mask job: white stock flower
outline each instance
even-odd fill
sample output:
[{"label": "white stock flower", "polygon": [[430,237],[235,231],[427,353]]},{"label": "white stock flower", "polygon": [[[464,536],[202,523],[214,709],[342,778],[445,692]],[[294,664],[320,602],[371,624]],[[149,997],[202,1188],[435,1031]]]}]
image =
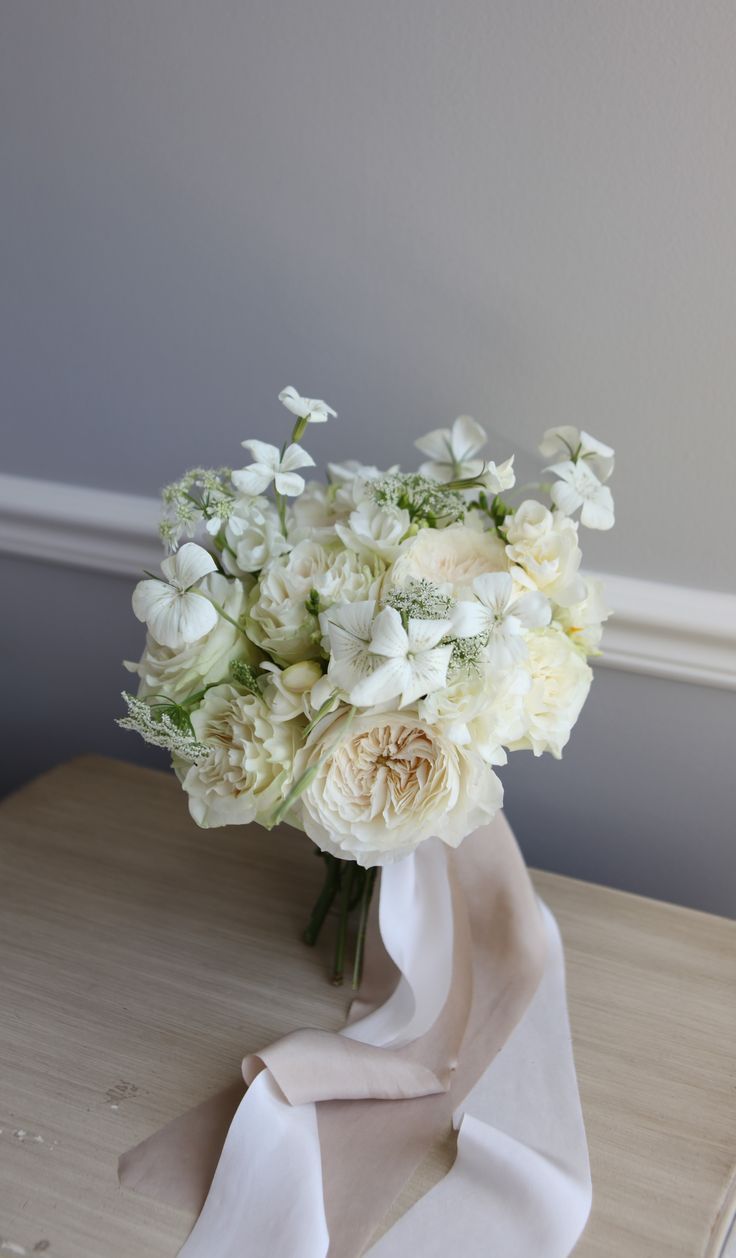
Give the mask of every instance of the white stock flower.
[{"label": "white stock flower", "polygon": [[522,658],[526,653],[525,630],[548,625],[551,618],[551,610],[549,600],[539,592],[520,593],[514,589],[514,583],[510,573],[491,573],[476,577],[473,582],[473,590],[484,612],[482,630],[488,633],[487,656],[494,668],[501,669]]},{"label": "white stock flower", "polygon": [[606,482],[613,472],[615,457],[614,450],[584,431],[569,425],[563,425],[546,431],[539,447],[540,452],[544,458],[553,458],[561,453],[574,462],[584,461],[600,482]]},{"label": "white stock flower", "polygon": [[297,469],[314,465],[314,460],[302,447],[294,443],[290,444],[282,454],[276,446],[254,439],[249,439],[241,443],[253,456],[254,462],[246,467],[232,472],[232,482],[241,493],[251,496],[262,494],[273,483],[277,493],[286,496],[299,496],[306,486],[303,477],[298,474]]},{"label": "white stock flower", "polygon": [[217,572],[203,578],[201,589],[219,603],[230,619],[218,616],[209,632],[195,642],[178,649],[161,646],[149,632],[143,654],[138,664],[126,663],[126,668],[140,677],[139,697],[163,696],[176,704],[211,683],[226,680],[230,660],[242,659],[252,663],[256,657],[255,649],[237,626],[246,609],[246,588],[241,580],[229,580]]},{"label": "white stock flower", "polygon": [[550,494],[553,503],[557,509],[566,515],[571,515],[581,506],[580,520],[583,526],[600,530],[610,529],[615,523],[613,496],[608,486],[601,483],[586,462],[567,461],[552,465],[547,470],[561,478],[551,486]]},{"label": "white stock flower", "polygon": [[392,505],[380,505],[370,500],[363,500],[350,514],[346,523],[336,522],[335,530],[345,546],[363,555],[375,555],[390,563],[397,556],[402,540],[411,524],[411,518],[408,511]]},{"label": "white stock flower", "polygon": [[423,529],[414,537],[405,542],[386,578],[386,587],[406,586],[410,581],[425,579],[449,592],[458,594],[470,588],[474,578],[482,573],[507,570],[508,566],[503,542],[494,533],[478,531],[465,525],[453,525],[442,530]]},{"label": "white stock flower", "polygon": [[316,773],[299,800],[303,828],[319,848],[339,857],[353,858],[362,866],[382,865],[406,856],[427,838],[436,835],[453,848],[468,834],[493,818],[502,805],[503,793],[500,781],[472,748],[455,745],[433,726],[408,712],[365,713],[350,718],[341,716],[315,730],[295,759],[295,776],[313,767]]},{"label": "white stock flower", "polygon": [[290,548],[282,533],[276,508],[266,498],[260,497],[236,499],[224,528],[225,540],[227,544],[222,553],[223,568],[235,575],[260,571],[269,560],[286,552]]},{"label": "white stock flower", "polygon": [[563,629],[571,641],[587,655],[595,655],[600,654],[599,648],[603,631],[603,623],[611,613],[605,601],[603,582],[597,578],[585,578],[586,597],[570,607],[558,609],[555,619]]},{"label": "white stock flower", "polygon": [[359,556],[337,544],[325,546],[317,542],[305,540],[297,543],[291,552],[272,561],[264,568],[252,593],[247,632],[253,641],[276,658],[290,663],[317,657],[321,654],[318,626],[314,616],[306,609],[306,601],[315,590],[323,608],[338,602],[351,602],[372,597],[380,578],[381,566],[365,563]]},{"label": "white stock flower", "polygon": [[536,500],[526,500],[508,520],[506,526],[507,545],[506,554],[513,567],[512,574],[519,583],[531,589],[537,589],[561,606],[573,605],[584,596],[585,585],[578,571],[582,557],[578,544],[577,525],[568,517],[554,514]]},{"label": "white stock flower", "polygon": [[523,736],[513,743],[512,749],[531,749],[537,757],[546,751],[559,759],[586,699],[592,679],[592,671],[581,654],[560,629],[550,628],[531,634],[528,641],[528,654],[526,663],[531,681],[524,703],[526,728]]},{"label": "white stock flower", "polygon": [[209,754],[190,767],[181,783],[189,796],[190,813],[198,825],[206,827],[248,823],[254,820],[265,820],[277,805],[290,772],[300,737],[300,725],[295,722],[275,722],[263,700],[252,694],[241,695],[232,685],[222,685],[209,690],[191,718],[197,739],[210,748]]},{"label": "white stock flower", "polygon": [[205,576],[217,569],[211,554],[195,543],[185,543],[176,553],[163,561],[161,567],[165,581],[152,578],[140,581],[133,592],[132,603],[134,613],[139,620],[146,623],[152,637],[162,646],[178,649],[203,637],[215,624],[218,614],[212,604],[204,595],[192,588]]},{"label": "white stock flower", "polygon": [[323,400],[302,397],[292,386],[288,386],[279,393],[278,398],[287,409],[298,418],[306,420],[310,423],[325,423],[329,417],[337,417],[337,412],[326,404]]},{"label": "white stock flower", "polygon": [[420,474],[444,483],[455,480],[478,476],[483,468],[483,460],[475,457],[487,441],[487,435],[482,427],[469,416],[464,415],[457,418],[450,429],[436,429],[414,442],[415,446],[430,459],[419,467]]},{"label": "white stock flower", "polygon": [[406,629],[398,612],[391,606],[384,608],[373,621],[368,649],[371,655],[379,659],[378,666],[354,684],[348,696],[351,703],[361,707],[368,707],[398,699],[403,708],[422,696],[442,688],[445,684],[453,645],[439,645],[452,626],[449,620],[408,619]]}]

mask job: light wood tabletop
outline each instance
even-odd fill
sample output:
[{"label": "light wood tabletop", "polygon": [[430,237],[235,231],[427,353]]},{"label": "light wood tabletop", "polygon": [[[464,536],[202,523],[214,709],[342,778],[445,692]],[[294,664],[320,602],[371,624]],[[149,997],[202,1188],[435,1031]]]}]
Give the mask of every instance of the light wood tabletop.
[{"label": "light wood tabletop", "polygon": [[[48,1254],[49,1258],[170,1258],[192,1224],[187,1216],[117,1187],[117,1155],[234,1079],[242,1056],[299,1026],[336,1027],[344,1017],[350,993],[327,982],[329,938],[309,950],[299,932],[321,879],[321,863],[304,837],[288,830],[270,835],[255,828],[200,831],[191,823],[174,777],[91,756],[54,770],[4,802],[0,815],[0,1256]],[[736,923],[545,873],[536,873],[535,884],[558,918],[566,948],[571,1021],[594,1180],[594,1210],[575,1258],[718,1258],[733,1210],[736,1157]],[[432,1154],[395,1206],[395,1215],[438,1176],[449,1155],[445,1148]]]}]

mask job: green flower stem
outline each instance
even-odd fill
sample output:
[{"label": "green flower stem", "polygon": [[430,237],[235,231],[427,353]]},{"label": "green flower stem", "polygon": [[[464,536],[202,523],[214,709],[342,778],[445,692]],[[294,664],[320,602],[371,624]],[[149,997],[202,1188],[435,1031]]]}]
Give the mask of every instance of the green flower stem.
[{"label": "green flower stem", "polygon": [[370,906],[378,869],[374,867],[365,871],[360,907],[360,911],[352,980],[352,987],[356,992],[359,988],[362,978],[365,943]]},{"label": "green flower stem", "polygon": [[319,895],[316,900],[308,923],[303,934],[304,942],[311,946],[315,945],[319,936],[324,921],[333,903],[340,886],[341,861],[330,854],[325,852],[320,854],[324,860],[326,871],[325,880]]},{"label": "green flower stem", "polygon": [[340,896],[340,917],[335,952],[332,982],[337,986],[343,983],[346,946],[351,894],[353,879],[356,866],[354,862],[342,862]]},{"label": "green flower stem", "polygon": [[286,509],[286,497],[278,492],[274,487],[274,495],[278,513],[282,535],[286,538],[287,534]]}]

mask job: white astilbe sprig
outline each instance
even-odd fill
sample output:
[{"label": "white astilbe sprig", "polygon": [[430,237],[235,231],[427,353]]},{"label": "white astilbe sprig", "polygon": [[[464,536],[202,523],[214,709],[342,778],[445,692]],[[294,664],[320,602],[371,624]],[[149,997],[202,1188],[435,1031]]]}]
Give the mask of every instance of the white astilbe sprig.
[{"label": "white astilbe sprig", "polygon": [[182,709],[174,705],[150,705],[123,690],[122,695],[128,708],[128,716],[115,721],[121,728],[137,732],[148,744],[168,750],[174,756],[190,763],[196,763],[208,755],[210,749],[197,739]]}]

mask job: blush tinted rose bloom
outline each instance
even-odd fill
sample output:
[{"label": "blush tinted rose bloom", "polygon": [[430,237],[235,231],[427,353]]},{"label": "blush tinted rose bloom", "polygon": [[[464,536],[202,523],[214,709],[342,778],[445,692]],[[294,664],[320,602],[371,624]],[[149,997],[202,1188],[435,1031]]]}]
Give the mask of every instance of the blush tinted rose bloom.
[{"label": "blush tinted rose bloom", "polygon": [[480,532],[464,525],[454,525],[442,530],[424,529],[405,543],[387,575],[387,586],[402,587],[412,581],[425,579],[446,589],[451,593],[460,593],[470,588],[475,577],[488,572],[507,571],[508,565],[503,542],[492,532]]},{"label": "blush tinted rose bloom", "polygon": [[339,857],[355,859],[361,866],[381,865],[402,858],[434,834],[453,848],[469,833],[492,818],[502,805],[503,793],[499,779],[472,748],[457,745],[419,717],[407,712],[364,713],[353,720],[340,715],[323,730],[319,726],[295,759],[295,777],[314,767],[315,774],[300,797],[301,824],[319,848]]},{"label": "blush tinted rose bloom", "polygon": [[284,782],[288,776],[300,735],[300,722],[275,722],[265,701],[252,694],[240,694],[233,686],[223,685],[210,689],[191,719],[197,739],[210,747],[209,754],[187,769],[182,784],[189,797],[190,813],[197,824],[205,828],[267,820],[281,798]]},{"label": "blush tinted rose bloom", "polygon": [[529,635],[526,665],[530,679],[529,689],[524,697],[525,735],[512,744],[512,749],[531,749],[537,757],[546,751],[559,759],[588,694],[592,679],[592,671],[580,652],[560,629],[552,628],[537,631]]},{"label": "blush tinted rose bloom", "polygon": [[[196,642],[177,650],[161,646],[148,634],[143,655],[138,663],[126,663],[127,669],[140,677],[139,698],[162,695],[177,703],[207,685],[227,678],[230,660],[238,659],[254,662],[257,653],[241,630],[228,620],[218,616],[212,629]],[[216,572],[203,579],[199,587],[217,601],[230,618],[238,623],[246,611],[246,594],[243,580],[229,580]]]}]

